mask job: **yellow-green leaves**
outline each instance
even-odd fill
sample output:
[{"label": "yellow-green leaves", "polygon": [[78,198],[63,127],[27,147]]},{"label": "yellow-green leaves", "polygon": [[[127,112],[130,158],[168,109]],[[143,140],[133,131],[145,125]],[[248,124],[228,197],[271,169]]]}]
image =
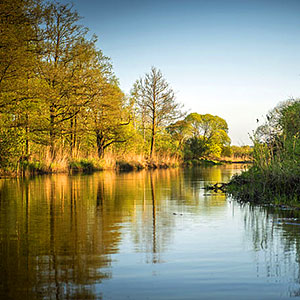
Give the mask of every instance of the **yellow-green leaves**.
[{"label": "yellow-green leaves", "polygon": [[185,129],[181,132],[185,134],[186,144],[186,152],[190,158],[197,158],[205,156],[213,156],[218,157],[221,155],[223,147],[230,145],[230,139],[228,135],[228,126],[225,120],[218,116],[214,116],[210,114],[206,114],[190,113],[185,119],[183,124]]}]

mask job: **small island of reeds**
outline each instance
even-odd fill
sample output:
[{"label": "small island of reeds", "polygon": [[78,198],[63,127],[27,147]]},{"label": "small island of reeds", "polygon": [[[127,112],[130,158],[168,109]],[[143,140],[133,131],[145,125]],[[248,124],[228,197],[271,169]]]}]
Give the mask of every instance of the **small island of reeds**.
[{"label": "small island of reeds", "polygon": [[227,191],[239,200],[244,201],[258,203],[269,203],[283,205],[299,206],[300,196],[300,100],[291,100],[281,103],[276,107],[267,115],[265,123],[258,127],[254,135],[253,165],[246,171],[239,175],[234,176],[227,187]]}]

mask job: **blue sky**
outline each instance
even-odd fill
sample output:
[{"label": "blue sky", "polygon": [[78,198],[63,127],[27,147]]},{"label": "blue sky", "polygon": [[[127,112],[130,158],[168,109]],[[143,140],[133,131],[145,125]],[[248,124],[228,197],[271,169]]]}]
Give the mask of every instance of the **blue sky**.
[{"label": "blue sky", "polygon": [[252,0],[180,0],[143,1],[111,0],[104,1],[88,0],[73,0],[74,6],[83,18],[82,23],[99,37],[98,46],[107,56],[111,57],[117,77],[124,92],[128,93],[134,81],[155,66],[160,69],[176,93],[177,101],[182,102],[188,112],[208,113],[221,116],[227,121],[232,144],[241,145],[250,143],[249,136],[257,126],[256,119],[262,120],[264,115],[278,103],[291,97],[300,97],[300,1]]}]

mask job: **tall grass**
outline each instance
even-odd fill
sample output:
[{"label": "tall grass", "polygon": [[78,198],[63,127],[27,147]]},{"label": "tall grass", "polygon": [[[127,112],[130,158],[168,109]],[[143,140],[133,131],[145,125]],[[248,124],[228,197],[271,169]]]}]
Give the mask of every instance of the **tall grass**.
[{"label": "tall grass", "polygon": [[103,158],[99,158],[96,153],[93,153],[85,156],[84,153],[77,153],[72,155],[61,150],[57,151],[53,160],[48,149],[44,149],[28,159],[19,161],[18,164],[14,170],[6,170],[6,175],[29,176],[40,174],[59,173],[72,173],[83,172],[88,173],[101,170],[120,170],[124,171],[159,168],[178,167],[181,162],[178,157],[166,155],[157,155],[150,158],[147,156],[140,154],[124,154],[107,152]]},{"label": "tall grass", "polygon": [[253,154],[254,162],[253,166],[248,170],[239,175],[234,176],[231,181],[228,190],[231,194],[242,201],[261,202],[270,202],[278,204],[300,204],[300,162],[298,154],[296,152],[296,147],[290,147],[288,141],[284,139],[280,142],[269,145],[255,142],[254,150]]}]

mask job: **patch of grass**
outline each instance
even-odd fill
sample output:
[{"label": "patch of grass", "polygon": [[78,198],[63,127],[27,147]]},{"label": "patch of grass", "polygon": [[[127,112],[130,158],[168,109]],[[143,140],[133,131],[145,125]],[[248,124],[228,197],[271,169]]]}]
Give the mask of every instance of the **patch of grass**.
[{"label": "patch of grass", "polygon": [[287,204],[295,205],[300,202],[300,170],[299,165],[291,162],[285,161],[279,165],[274,163],[263,169],[256,166],[251,167],[248,171],[246,171],[239,175],[234,176],[231,180],[227,190],[232,195],[239,200],[247,202],[262,203]]},{"label": "patch of grass", "polygon": [[116,161],[116,169],[123,171],[131,171],[145,169],[158,169],[175,168],[180,166],[180,162],[178,158],[174,157],[158,155],[151,158],[143,157],[145,156],[122,157]]},{"label": "patch of grass", "polygon": [[129,171],[140,170],[145,168],[145,165],[139,162],[133,161],[128,162],[123,160],[120,160],[116,162],[116,168],[121,171]]},{"label": "patch of grass", "polygon": [[69,171],[72,172],[79,172],[90,173],[94,171],[101,170],[103,170],[103,167],[100,160],[90,159],[80,159],[78,160],[73,160],[69,162]]},{"label": "patch of grass", "polygon": [[24,160],[18,163],[17,167],[14,167],[14,171],[10,170],[7,171],[0,169],[0,176],[29,176],[42,174],[63,173],[80,173],[78,172],[90,173],[95,171],[110,170],[131,171],[144,169],[167,168],[174,168],[180,166],[180,160],[175,157],[165,155],[165,156],[158,155],[150,159],[143,155],[126,155],[107,153],[103,159],[99,159],[96,155],[83,158],[78,155],[76,158],[71,158],[67,154],[61,153],[57,154],[54,160],[52,160],[50,154],[46,152],[38,157],[32,157],[31,160]]},{"label": "patch of grass", "polygon": [[29,175],[31,176],[36,175],[45,174],[50,172],[50,166],[48,166],[42,161],[36,160],[30,161],[26,160],[20,162],[20,171],[21,171],[23,175]]},{"label": "patch of grass", "polygon": [[200,159],[194,159],[187,161],[185,161],[184,166],[188,167],[201,166],[207,166],[220,165],[224,164],[220,161],[215,160],[211,159],[207,159],[204,158]]}]

